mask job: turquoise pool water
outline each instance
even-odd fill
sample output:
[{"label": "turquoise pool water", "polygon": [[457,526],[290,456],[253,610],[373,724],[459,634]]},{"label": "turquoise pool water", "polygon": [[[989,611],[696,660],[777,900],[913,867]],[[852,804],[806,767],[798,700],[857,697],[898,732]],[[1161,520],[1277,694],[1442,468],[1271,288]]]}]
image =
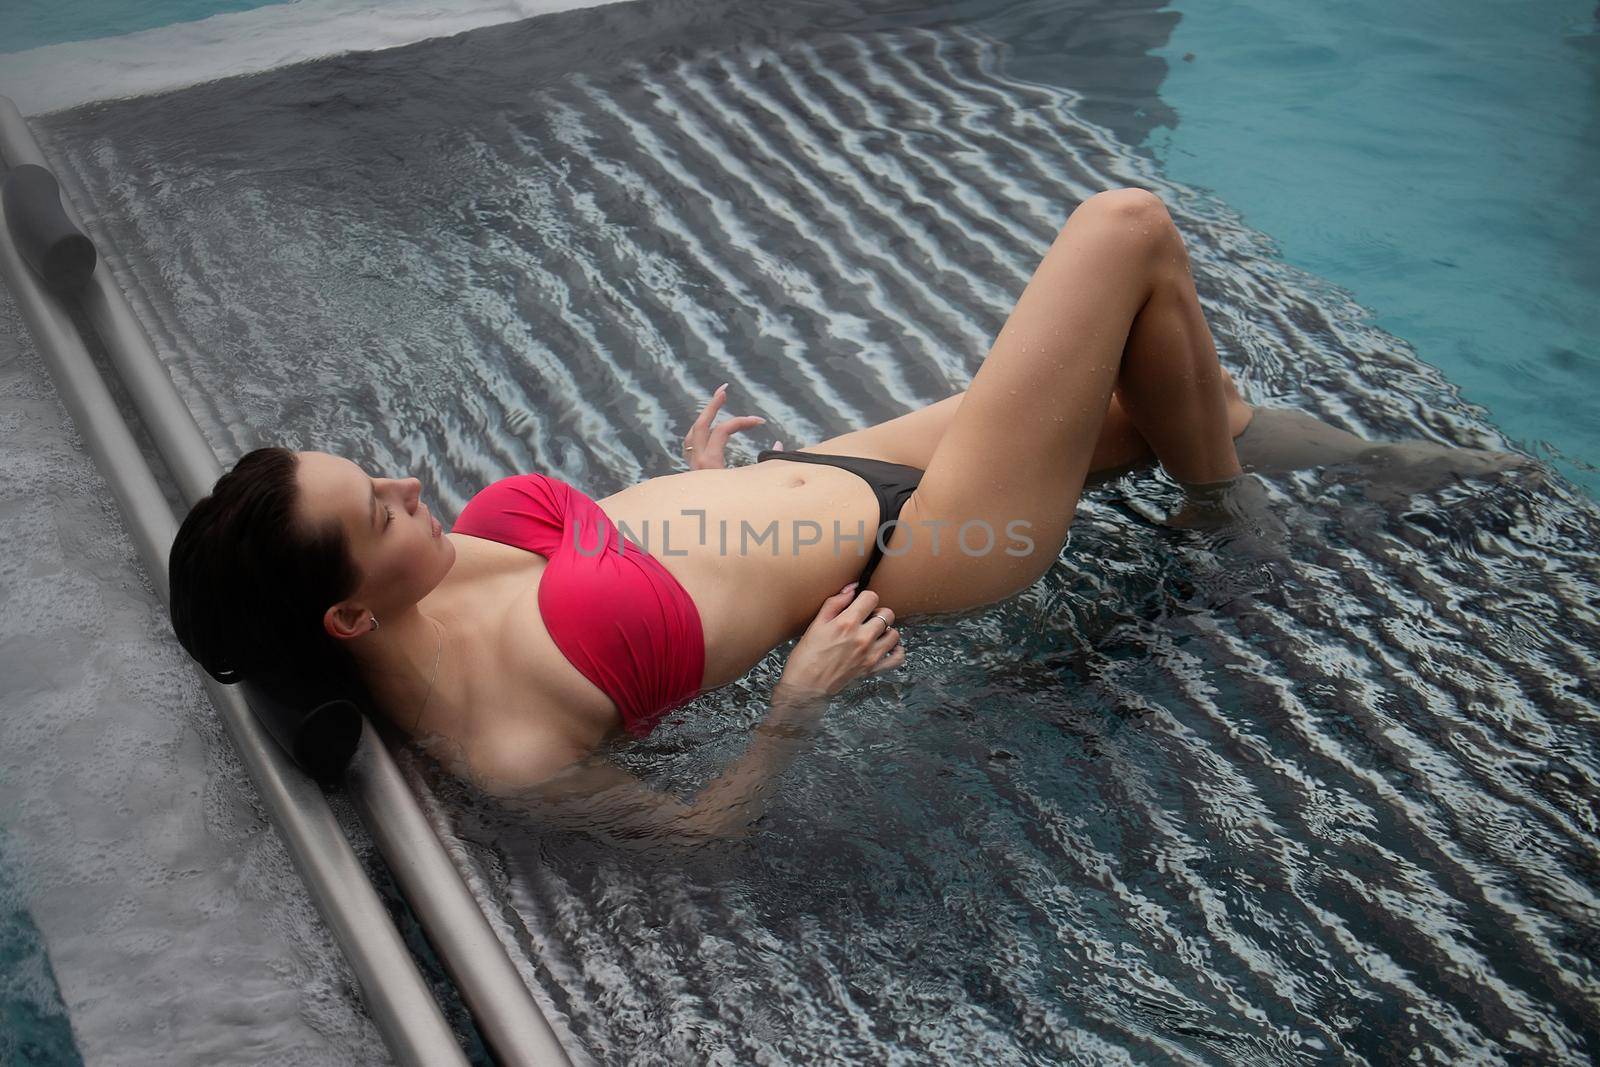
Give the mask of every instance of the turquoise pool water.
[{"label": "turquoise pool water", "polygon": [[27,909],[27,895],[16,886],[18,862],[11,852],[8,834],[0,825],[0,1064],[76,1067],[82,1060],[73,1044],[70,1025],[47,954]]},{"label": "turquoise pool water", "polygon": [[1172,6],[1182,14],[1161,54],[1170,66],[1160,92],[1177,122],[1152,134],[1151,142],[1169,178],[1210,189],[1278,244],[1286,260],[1347,288],[1383,328],[1412,345],[1420,358],[1438,367],[1507,434],[1594,493],[1600,490],[1600,421],[1593,408],[1600,387],[1600,22],[1593,0],[1384,3],[1378,0],[1295,3],[1278,0],[1181,0]]},{"label": "turquoise pool water", "polygon": [[92,3],[61,3],[54,0],[7,0],[0,8],[0,51],[15,52],[64,42],[94,40],[222,14],[268,6],[271,0],[96,0]]}]

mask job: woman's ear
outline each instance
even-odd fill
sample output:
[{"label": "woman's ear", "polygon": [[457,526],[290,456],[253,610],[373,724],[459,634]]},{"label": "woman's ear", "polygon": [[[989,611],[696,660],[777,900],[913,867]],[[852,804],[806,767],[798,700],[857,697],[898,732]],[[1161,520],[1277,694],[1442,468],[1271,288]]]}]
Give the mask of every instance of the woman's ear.
[{"label": "woman's ear", "polygon": [[372,617],[366,609],[355,605],[348,601],[343,601],[328,608],[323,617],[324,630],[331,636],[340,640],[350,640],[364,635],[374,629]]}]

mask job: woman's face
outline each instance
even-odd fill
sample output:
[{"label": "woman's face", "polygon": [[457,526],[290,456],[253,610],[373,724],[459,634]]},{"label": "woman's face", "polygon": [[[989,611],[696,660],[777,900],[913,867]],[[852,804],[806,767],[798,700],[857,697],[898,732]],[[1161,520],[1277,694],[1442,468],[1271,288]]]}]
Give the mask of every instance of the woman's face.
[{"label": "woman's face", "polygon": [[420,499],[421,482],[415,478],[372,478],[357,464],[342,457],[315,451],[296,452],[301,515],[309,524],[339,523],[347,538],[351,555],[363,575],[362,587],[330,613],[328,624],[336,636],[351,636],[371,629],[370,617],[397,616],[418,602],[442,582],[455,560],[455,547]]}]

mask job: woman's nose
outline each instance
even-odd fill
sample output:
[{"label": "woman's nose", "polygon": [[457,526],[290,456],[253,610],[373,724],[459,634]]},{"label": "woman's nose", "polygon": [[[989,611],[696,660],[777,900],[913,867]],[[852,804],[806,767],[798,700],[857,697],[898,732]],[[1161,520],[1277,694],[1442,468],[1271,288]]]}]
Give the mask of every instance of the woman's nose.
[{"label": "woman's nose", "polygon": [[420,500],[421,483],[419,478],[414,477],[395,479],[388,479],[400,488],[404,505],[408,511],[414,513]]}]

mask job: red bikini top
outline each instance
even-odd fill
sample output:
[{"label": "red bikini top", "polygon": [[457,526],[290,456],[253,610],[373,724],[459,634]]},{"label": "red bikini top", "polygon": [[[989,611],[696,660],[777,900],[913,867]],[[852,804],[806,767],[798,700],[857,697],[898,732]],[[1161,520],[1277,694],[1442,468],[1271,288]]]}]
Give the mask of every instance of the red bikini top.
[{"label": "red bikini top", "polygon": [[556,646],[570,662],[616,704],[628,734],[644,736],[672,709],[697,696],[706,660],[700,613],[686,590],[658,560],[620,533],[594,500],[560,479],[534,473],[507,477],[484,488],[468,502],[451,531],[488,539],[536,553],[548,560],[537,593],[538,611]]}]

